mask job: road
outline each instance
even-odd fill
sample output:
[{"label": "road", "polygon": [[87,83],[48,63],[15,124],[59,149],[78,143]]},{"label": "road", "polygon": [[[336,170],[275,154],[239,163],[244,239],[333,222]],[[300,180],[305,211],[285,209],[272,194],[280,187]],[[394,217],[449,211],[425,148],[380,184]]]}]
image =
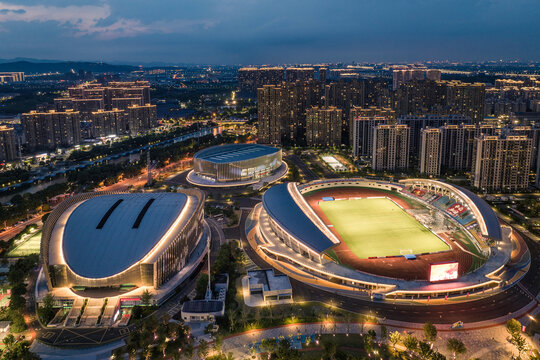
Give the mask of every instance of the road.
[{"label": "road", "polygon": [[41,219],[41,217],[45,214],[39,214],[27,220],[26,220],[19,224],[11,227],[0,233],[0,241],[6,241],[10,239],[18,234],[22,231],[29,225],[38,223]]},{"label": "road", "polygon": [[319,179],[319,178],[302,160],[299,156],[293,154],[285,157],[286,161],[293,164],[298,167],[298,168],[302,174],[306,182],[307,182]]},{"label": "road", "polygon": [[0,188],[0,196],[4,191],[16,189],[24,184],[31,184],[37,181],[44,181],[55,177],[59,175],[64,175],[69,172],[85,168],[92,165],[113,160],[133,154],[156,147],[164,146],[168,146],[173,144],[179,142],[194,138],[198,138],[207,135],[212,134],[213,128],[204,128],[197,131],[182,135],[178,137],[152,144],[141,146],[121,153],[113,154],[107,156],[99,159],[90,161],[88,160],[79,162],[68,167],[64,167],[55,171],[51,172],[44,176],[35,176],[22,183]]},{"label": "road", "polygon": [[[529,272],[520,282],[521,286],[514,286],[489,298],[471,301],[465,303],[442,305],[410,305],[388,302],[373,302],[339,295],[312,287],[291,278],[293,293],[295,300],[316,301],[336,306],[349,311],[366,314],[371,314],[381,318],[410,322],[423,323],[427,321],[450,324],[457,321],[472,322],[483,321],[500,317],[521,309],[534,300],[529,293],[536,294],[540,291],[540,282],[538,278],[540,271],[540,246],[524,237],[531,248],[531,254],[534,259]],[[260,258],[254,250],[248,244],[245,231],[240,231],[241,240],[247,254],[255,264],[261,268],[268,268],[271,266]],[[244,229],[248,211],[243,211],[240,221],[239,228]]]}]

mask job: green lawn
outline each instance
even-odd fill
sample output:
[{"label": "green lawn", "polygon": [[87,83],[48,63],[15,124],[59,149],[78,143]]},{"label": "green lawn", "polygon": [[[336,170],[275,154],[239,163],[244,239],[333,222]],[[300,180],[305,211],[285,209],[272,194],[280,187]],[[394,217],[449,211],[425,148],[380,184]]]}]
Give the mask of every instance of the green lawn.
[{"label": "green lawn", "polygon": [[369,198],[367,199],[339,200],[335,201],[320,201],[319,204],[324,213],[335,228],[345,243],[355,255],[361,258],[402,255],[401,250],[411,249],[413,254],[428,253],[449,250],[449,246],[393,202],[385,198]]},{"label": "green lawn", "polygon": [[9,257],[22,257],[34,254],[40,254],[40,247],[42,231],[38,231],[28,239],[22,243],[17,246],[6,255]]}]

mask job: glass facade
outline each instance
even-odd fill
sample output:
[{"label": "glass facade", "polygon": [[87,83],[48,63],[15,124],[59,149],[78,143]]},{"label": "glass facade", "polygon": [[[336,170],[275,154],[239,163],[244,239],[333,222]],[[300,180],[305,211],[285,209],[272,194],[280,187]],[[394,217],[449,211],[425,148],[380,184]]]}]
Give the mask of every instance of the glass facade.
[{"label": "glass facade", "polygon": [[282,163],[282,150],[277,151],[277,152],[249,159],[222,163],[218,163],[195,157],[194,160],[194,170],[199,176],[211,178],[218,182],[228,182],[252,180],[256,180],[271,175],[271,173],[280,167]]}]

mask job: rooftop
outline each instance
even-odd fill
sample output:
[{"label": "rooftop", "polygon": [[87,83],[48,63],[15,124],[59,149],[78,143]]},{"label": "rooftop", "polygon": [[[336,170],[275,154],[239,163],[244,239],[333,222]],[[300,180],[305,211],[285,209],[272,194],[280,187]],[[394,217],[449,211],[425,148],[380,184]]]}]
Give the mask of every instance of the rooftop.
[{"label": "rooftop", "polygon": [[191,313],[209,313],[220,312],[223,310],[224,302],[219,300],[194,300],[188,301],[183,303],[181,311]]},{"label": "rooftop", "polygon": [[264,208],[269,215],[285,229],[297,239],[316,252],[321,253],[334,246],[334,242],[327,237],[313,222],[298,205],[294,200],[287,187],[287,183],[283,183],[270,188],[264,193],[262,201]]},{"label": "rooftop", "polygon": [[248,271],[249,281],[250,286],[257,285],[263,285],[264,292],[265,291],[286,290],[291,289],[291,284],[289,279],[287,275],[275,275],[274,270],[272,269],[267,269],[263,270],[258,270]]},{"label": "rooftop", "polygon": [[65,226],[63,236],[63,251],[66,263],[78,275],[89,278],[101,278],[115,275],[141,260],[161,239],[180,215],[187,201],[187,195],[180,193],[133,193],[98,196],[79,203],[70,215]]},{"label": "rooftop", "polygon": [[502,237],[500,222],[495,213],[488,203],[478,196],[469,190],[459,186],[451,184],[465,194],[476,206],[481,213],[487,228],[488,234],[490,238],[500,241]]},{"label": "rooftop", "polygon": [[195,154],[195,158],[201,159],[215,163],[224,163],[241,161],[256,158],[267,155],[274,154],[282,149],[258,144],[228,144],[226,145],[215,146],[200,151]]}]

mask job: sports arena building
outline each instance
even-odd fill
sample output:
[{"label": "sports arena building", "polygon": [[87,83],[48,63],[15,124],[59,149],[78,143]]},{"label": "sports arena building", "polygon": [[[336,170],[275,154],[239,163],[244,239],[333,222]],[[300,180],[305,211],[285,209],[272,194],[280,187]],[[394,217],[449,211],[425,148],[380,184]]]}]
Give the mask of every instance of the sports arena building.
[{"label": "sports arena building", "polygon": [[509,227],[501,226],[497,217],[487,203],[473,193],[461,187],[438,181],[425,179],[402,180],[398,183],[364,179],[317,180],[307,184],[287,183],[276,185],[267,190],[249,218],[247,230],[248,240],[257,253],[277,270],[313,286],[352,296],[369,297],[373,299],[428,298],[463,296],[473,293],[490,294],[515,282],[525,274],[530,264],[530,255],[524,242]]},{"label": "sports arena building", "polygon": [[274,181],[284,176],[287,172],[287,166],[282,160],[282,149],[258,144],[228,144],[208,148],[200,151],[194,155],[193,164],[193,169],[188,175],[187,179],[190,183],[201,186],[238,186],[251,184],[263,181]]},{"label": "sports arena building", "polygon": [[206,253],[209,230],[204,220],[204,192],[192,189],[176,193],[87,193],[71,197],[60,204],[50,215],[44,225],[41,246],[41,256],[47,287],[59,297],[80,296],[102,297],[121,296],[131,291],[135,295],[143,288],[151,291],[157,304],[164,301],[178,285],[195,271]]}]

